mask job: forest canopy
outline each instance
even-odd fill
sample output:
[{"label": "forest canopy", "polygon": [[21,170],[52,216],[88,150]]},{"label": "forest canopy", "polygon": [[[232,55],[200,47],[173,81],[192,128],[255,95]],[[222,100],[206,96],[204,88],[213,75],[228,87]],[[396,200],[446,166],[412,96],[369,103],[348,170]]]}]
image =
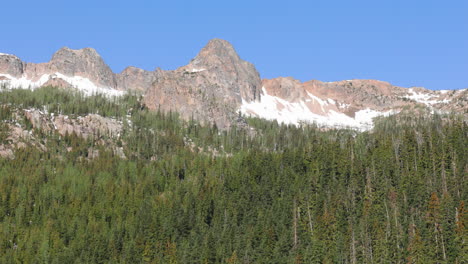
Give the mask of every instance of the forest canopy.
[{"label": "forest canopy", "polygon": [[[254,118],[246,118],[245,125],[221,131],[214,126],[200,124],[194,120],[181,121],[175,113],[150,112],[135,94],[111,99],[100,95],[85,97],[79,93],[51,87],[33,90],[5,90],[0,92],[0,145],[8,143],[12,126],[20,126],[40,140],[46,151],[29,144],[15,150],[13,159],[0,157],[0,263],[468,263],[467,226],[468,220],[467,207],[468,137],[467,122],[459,115],[401,115],[378,119],[372,131],[360,133],[345,129],[323,130],[313,125],[289,126]],[[63,136],[54,131],[45,132],[33,127],[26,118],[18,119],[26,109],[40,109],[48,114],[65,115],[75,118],[93,113],[120,121],[124,124],[123,133],[117,138],[102,135],[86,138],[73,134]],[[124,156],[115,154],[110,145],[122,148]],[[100,154],[90,158],[89,152],[96,150]]]}]

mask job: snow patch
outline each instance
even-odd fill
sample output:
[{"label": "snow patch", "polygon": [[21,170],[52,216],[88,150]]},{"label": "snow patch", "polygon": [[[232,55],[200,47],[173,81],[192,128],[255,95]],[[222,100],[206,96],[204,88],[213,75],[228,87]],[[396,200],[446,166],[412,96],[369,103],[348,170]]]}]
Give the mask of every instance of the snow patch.
[{"label": "snow patch", "polygon": [[95,85],[92,81],[87,78],[79,76],[74,76],[70,77],[57,72],[57,73],[51,75],[47,74],[42,75],[37,81],[33,81],[23,76],[20,78],[16,78],[8,74],[0,74],[0,76],[6,77],[8,80],[0,80],[0,85],[3,85],[7,88],[13,89],[16,88],[31,89],[33,90],[42,86],[50,80],[59,78],[65,81],[78,90],[82,92],[87,96],[90,96],[94,94],[102,94],[106,96],[120,96],[125,94],[126,92],[107,87],[102,87]]},{"label": "snow patch", "polygon": [[23,76],[20,78],[16,78],[8,74],[0,74],[1,77],[4,77],[8,79],[6,80],[0,80],[0,85],[4,85],[8,88],[25,88],[34,89],[39,87],[46,83],[49,79],[49,75],[46,74],[41,76],[37,81],[33,81]]},{"label": "snow patch", "polygon": [[190,72],[194,73],[199,72],[205,71],[207,70],[203,68],[199,69],[193,68]]},{"label": "snow patch", "polygon": [[[355,113],[355,118],[352,118],[342,113],[330,110],[324,115],[317,114],[311,111],[306,104],[307,100],[296,102],[290,102],[278,97],[269,95],[264,88],[262,88],[263,94],[259,101],[247,102],[243,99],[239,111],[248,116],[254,116],[271,120],[275,120],[280,123],[298,125],[302,123],[315,123],[323,126],[330,127],[343,128],[345,127],[357,129],[363,131],[372,129],[373,125],[373,118],[380,116],[386,116],[396,113],[392,111],[382,112],[369,109],[370,108],[362,110]],[[308,93],[309,97],[325,104],[325,101]]]},{"label": "snow patch", "polygon": [[17,58],[18,58],[16,55],[4,53],[0,53],[0,56],[11,56]]},{"label": "snow patch", "polygon": [[369,108],[367,108],[356,112],[354,120],[361,124],[364,124],[372,127],[373,123],[373,119],[380,116],[387,116],[398,113],[394,110],[390,110],[385,112],[376,111]]},{"label": "snow patch", "polygon": [[106,87],[102,87],[95,85],[92,81],[87,78],[86,78],[79,76],[74,76],[72,77],[66,76],[60,73],[55,73],[55,76],[50,76],[53,78],[59,78],[64,80],[80,91],[84,92],[84,94],[89,96],[95,94],[102,94],[106,96],[121,96],[125,94],[125,92],[124,91],[120,91],[112,88]]},{"label": "snow patch", "polygon": [[316,96],[308,92],[306,92],[309,97],[316,101],[322,106],[322,110],[323,110],[323,106],[328,105],[328,102],[327,102]]},{"label": "snow patch", "polygon": [[338,104],[339,108],[346,108],[350,107],[350,104],[342,103],[340,103]]},{"label": "snow patch", "polygon": [[[452,101],[449,99],[439,100],[435,100],[434,97],[438,97],[437,96],[426,93],[421,93],[416,91],[415,92],[413,88],[409,88],[411,89],[408,89],[410,95],[403,96],[403,98],[405,98],[413,100],[419,103],[426,104],[424,105],[430,106],[434,104],[443,103],[448,103]],[[449,90],[441,90],[440,92],[443,94],[447,92]]]}]

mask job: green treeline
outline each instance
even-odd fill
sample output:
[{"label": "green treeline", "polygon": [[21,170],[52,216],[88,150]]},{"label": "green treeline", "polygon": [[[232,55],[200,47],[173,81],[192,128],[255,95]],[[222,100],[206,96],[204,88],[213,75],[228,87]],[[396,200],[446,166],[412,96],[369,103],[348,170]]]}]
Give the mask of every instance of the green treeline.
[{"label": "green treeline", "polygon": [[[468,263],[467,231],[468,215],[467,211],[468,133],[467,122],[456,116],[434,116],[430,118],[404,116],[379,119],[373,132],[358,133],[348,130],[323,131],[313,126],[295,127],[254,119],[246,120],[256,130],[233,128],[229,131],[220,131],[214,126],[203,126],[193,121],[180,121],[175,113],[150,112],[140,103],[137,96],[109,99],[99,96],[86,97],[53,88],[44,88],[33,91],[21,90],[0,92],[0,116],[6,124],[19,109],[48,107],[46,111],[78,116],[88,113],[97,113],[124,121],[124,133],[115,143],[123,147],[126,159],[119,158],[106,146],[95,144],[95,140],[34,131],[35,135],[44,138],[47,153],[31,146],[15,151],[15,159],[0,159],[0,263]],[[99,157],[92,159],[85,158],[90,147],[99,149]],[[4,135],[7,128],[4,124],[0,129],[0,135]]]}]

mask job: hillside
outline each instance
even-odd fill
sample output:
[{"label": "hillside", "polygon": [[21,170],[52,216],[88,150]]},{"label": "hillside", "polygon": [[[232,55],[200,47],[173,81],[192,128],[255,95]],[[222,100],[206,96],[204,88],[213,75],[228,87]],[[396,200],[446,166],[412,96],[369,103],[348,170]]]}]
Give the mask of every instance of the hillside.
[{"label": "hillside", "polygon": [[[467,223],[468,127],[464,114],[430,114],[423,111],[418,115],[401,113],[376,119],[372,130],[365,132],[346,129],[323,129],[314,125],[286,125],[257,118],[238,117],[239,122],[221,130],[215,125],[201,123],[169,109],[155,109],[147,104],[148,97],[128,92],[121,96],[91,95],[65,88],[44,87],[33,89],[4,89],[0,94],[0,263],[361,263],[467,263]],[[265,88],[262,95],[285,96],[272,88]]]}]

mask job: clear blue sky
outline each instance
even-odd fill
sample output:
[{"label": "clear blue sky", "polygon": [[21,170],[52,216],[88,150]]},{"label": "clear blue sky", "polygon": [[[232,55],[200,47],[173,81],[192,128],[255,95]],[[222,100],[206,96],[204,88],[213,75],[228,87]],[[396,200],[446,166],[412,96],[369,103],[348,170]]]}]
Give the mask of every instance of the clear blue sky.
[{"label": "clear blue sky", "polygon": [[315,79],[326,81],[333,81],[349,79],[380,79],[403,87],[422,86],[431,89],[451,89],[468,88],[468,0],[451,1],[415,0],[386,0],[256,1],[252,0],[218,1],[98,1],[41,1],[2,1],[0,8],[0,52],[12,53],[29,62],[47,62],[55,51],[63,46],[73,48],[94,47],[116,73],[130,65],[150,70],[160,67],[164,69],[174,69],[188,63],[211,38],[222,38],[231,42],[242,58],[254,63],[263,78],[272,78],[280,76],[291,76],[304,81]]}]

